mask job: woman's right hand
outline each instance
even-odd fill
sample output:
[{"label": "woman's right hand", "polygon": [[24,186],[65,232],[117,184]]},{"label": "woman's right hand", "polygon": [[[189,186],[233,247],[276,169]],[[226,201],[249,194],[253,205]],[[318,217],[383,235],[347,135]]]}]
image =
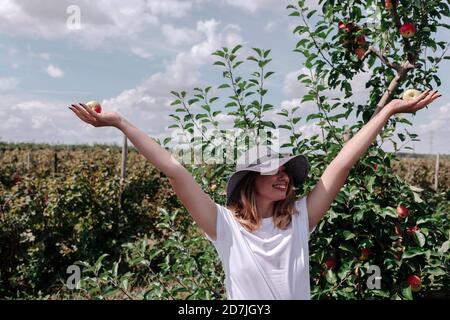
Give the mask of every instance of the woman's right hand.
[{"label": "woman's right hand", "polygon": [[95,127],[103,127],[110,126],[114,127],[119,128],[123,120],[120,114],[116,112],[107,112],[98,114],[93,110],[84,104],[80,103],[79,105],[73,104],[68,108],[73,111],[81,120]]}]

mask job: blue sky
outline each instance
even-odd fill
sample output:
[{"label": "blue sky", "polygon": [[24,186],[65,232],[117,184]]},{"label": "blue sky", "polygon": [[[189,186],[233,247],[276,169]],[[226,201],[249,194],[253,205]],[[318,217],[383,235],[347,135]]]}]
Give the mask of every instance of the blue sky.
[{"label": "blue sky", "polygon": [[[169,92],[173,90],[190,90],[195,87],[222,83],[220,70],[212,64],[215,58],[210,55],[217,48],[243,43],[245,56],[253,46],[272,50],[272,63],[270,69],[276,72],[268,84],[270,95],[268,101],[279,107],[296,104],[306,90],[296,82],[296,77],[303,68],[301,56],[293,51],[298,38],[291,33],[297,22],[285,8],[291,1],[275,0],[132,0],[128,1],[110,0],[95,1],[76,0],[0,0],[0,140],[5,141],[20,141],[58,143],[121,143],[121,134],[116,130],[103,128],[97,129],[80,122],[67,108],[69,103],[99,100],[106,111],[118,111],[152,137],[161,138],[171,134],[167,128],[172,122],[169,114],[174,110],[169,105],[172,98]],[[418,113],[412,120],[414,127],[412,131],[418,133],[422,140],[412,145],[417,153],[440,152],[450,154],[449,133],[450,108],[449,71],[450,62],[446,60],[441,66],[439,74],[443,84],[439,89],[444,95],[426,111]],[[67,27],[67,7],[77,5],[81,11],[81,30],[73,30]],[[363,86],[368,75],[360,74],[353,82],[356,102],[363,103],[368,95]],[[317,132],[317,128],[302,121],[297,127],[307,135]],[[300,112],[303,116],[314,110],[313,105],[301,105]],[[438,39],[450,39],[447,29],[438,33]],[[275,111],[267,116],[280,124]],[[220,120],[231,125],[231,117],[223,116]]]}]

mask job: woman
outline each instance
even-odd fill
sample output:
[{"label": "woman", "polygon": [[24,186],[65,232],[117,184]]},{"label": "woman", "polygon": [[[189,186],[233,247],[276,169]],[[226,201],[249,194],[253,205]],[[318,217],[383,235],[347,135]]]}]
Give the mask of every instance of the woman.
[{"label": "woman", "polygon": [[243,163],[230,178],[227,185],[227,207],[217,204],[203,191],[194,178],[175,158],[156,142],[117,113],[98,114],[82,104],[69,107],[81,120],[96,127],[112,126],[121,130],[141,153],[147,159],[167,176],[176,194],[198,225],[217,249],[225,270],[227,299],[310,299],[308,236],[329,208],[346,179],[351,168],[365,152],[392,115],[400,113],[413,113],[423,108],[441,96],[438,92],[427,90],[415,99],[407,102],[402,100],[393,100],[377,114],[350,140],[346,143],[338,155],[326,169],[317,184],[308,195],[298,200],[294,199],[292,187],[293,183],[301,183],[306,176],[308,166],[305,158],[301,156],[286,157],[278,160],[274,170],[264,169],[274,156],[259,158],[257,163]]}]

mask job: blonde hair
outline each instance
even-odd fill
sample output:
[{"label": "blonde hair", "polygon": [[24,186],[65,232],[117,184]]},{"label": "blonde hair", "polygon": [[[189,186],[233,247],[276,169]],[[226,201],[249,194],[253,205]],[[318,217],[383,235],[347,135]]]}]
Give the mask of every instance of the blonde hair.
[{"label": "blonde hair", "polygon": [[[257,212],[255,193],[255,183],[256,177],[260,174],[257,172],[249,172],[241,181],[233,194],[234,195],[230,203],[227,208],[234,212],[236,218],[248,231],[253,232],[257,230],[260,227],[262,219]],[[275,202],[273,218],[275,226],[281,229],[286,229],[290,224],[292,220],[292,215],[298,213],[297,209],[295,207],[295,196],[292,177],[290,177],[287,192],[286,198]]]}]

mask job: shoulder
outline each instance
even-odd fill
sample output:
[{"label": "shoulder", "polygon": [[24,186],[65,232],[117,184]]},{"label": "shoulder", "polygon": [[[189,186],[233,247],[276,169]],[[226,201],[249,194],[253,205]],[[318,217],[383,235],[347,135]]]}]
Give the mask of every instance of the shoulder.
[{"label": "shoulder", "polygon": [[295,201],[295,205],[298,212],[299,213],[294,215],[294,219],[295,219],[297,224],[300,226],[301,230],[303,230],[307,233],[311,233],[315,230],[309,230],[309,215],[307,207],[307,195],[306,195],[302,197]]},{"label": "shoulder", "polygon": [[208,236],[206,237],[214,243],[224,241],[229,237],[230,231],[234,231],[234,229],[238,229],[238,222],[235,220],[233,212],[225,206],[218,203],[215,203],[217,211],[216,210],[217,215],[216,230],[216,239],[212,239]]}]

